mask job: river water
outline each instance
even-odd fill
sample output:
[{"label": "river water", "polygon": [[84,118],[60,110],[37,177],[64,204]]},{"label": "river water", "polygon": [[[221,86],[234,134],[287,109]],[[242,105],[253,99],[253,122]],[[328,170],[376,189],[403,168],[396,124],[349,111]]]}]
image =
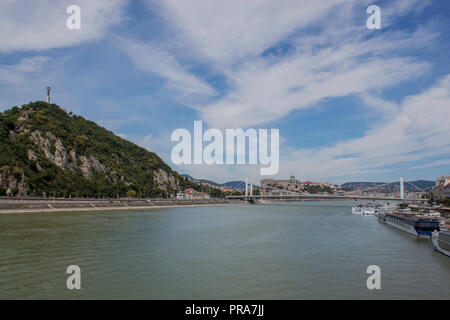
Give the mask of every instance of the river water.
[{"label": "river water", "polygon": [[[376,217],[351,216],[351,202],[303,202],[263,205],[239,205],[161,209],[142,211],[112,211],[0,215],[0,299],[280,299],[450,299],[450,259],[434,250],[430,240],[418,238],[378,222]],[[70,265],[78,265],[81,270],[81,290],[68,290],[66,268]],[[378,265],[381,271],[381,290],[368,290],[365,283],[370,275],[365,272],[369,265]]]}]

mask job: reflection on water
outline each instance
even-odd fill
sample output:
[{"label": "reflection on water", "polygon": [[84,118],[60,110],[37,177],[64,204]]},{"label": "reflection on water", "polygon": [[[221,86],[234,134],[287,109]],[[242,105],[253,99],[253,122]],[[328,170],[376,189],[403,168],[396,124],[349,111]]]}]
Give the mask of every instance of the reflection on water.
[{"label": "reflection on water", "polygon": [[[145,299],[254,299],[357,298],[411,298],[450,299],[450,259],[434,250],[429,239],[420,239],[380,223],[373,217],[351,216],[351,203],[337,202],[298,203],[157,209],[142,211],[0,215],[0,298],[15,299],[39,298],[50,299],[140,298]],[[66,287],[66,267],[74,264],[81,267],[81,290],[69,291]],[[381,269],[381,290],[369,291],[366,286],[366,267],[377,264]]]}]

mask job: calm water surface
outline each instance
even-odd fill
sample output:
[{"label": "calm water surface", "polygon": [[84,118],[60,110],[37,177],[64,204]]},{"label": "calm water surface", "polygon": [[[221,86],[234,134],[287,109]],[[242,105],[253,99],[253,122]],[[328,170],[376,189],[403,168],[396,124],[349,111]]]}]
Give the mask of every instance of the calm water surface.
[{"label": "calm water surface", "polygon": [[[305,202],[280,204],[174,208],[143,211],[0,215],[0,298],[7,299],[97,299],[135,298],[144,299],[307,299],[314,298],[337,299],[423,298],[428,299],[450,299],[450,259],[434,250],[430,240],[420,239],[380,223],[373,217],[352,216],[350,206],[355,203],[333,202]],[[66,268],[70,265],[80,265],[82,289],[70,291],[66,287]],[[366,268],[370,265],[378,265],[381,269],[381,290],[368,291]]]}]

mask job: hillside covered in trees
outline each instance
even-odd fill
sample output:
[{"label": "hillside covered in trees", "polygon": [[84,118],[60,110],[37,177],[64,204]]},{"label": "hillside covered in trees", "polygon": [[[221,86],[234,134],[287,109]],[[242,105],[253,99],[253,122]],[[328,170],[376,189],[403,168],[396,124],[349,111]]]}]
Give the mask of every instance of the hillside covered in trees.
[{"label": "hillside covered in trees", "polygon": [[40,101],[25,105],[20,108],[16,106],[0,114],[0,195],[79,197],[115,197],[119,196],[166,197],[190,187],[199,190],[201,187],[176,173],[154,153],[125,140],[93,122],[67,112],[59,106]]}]

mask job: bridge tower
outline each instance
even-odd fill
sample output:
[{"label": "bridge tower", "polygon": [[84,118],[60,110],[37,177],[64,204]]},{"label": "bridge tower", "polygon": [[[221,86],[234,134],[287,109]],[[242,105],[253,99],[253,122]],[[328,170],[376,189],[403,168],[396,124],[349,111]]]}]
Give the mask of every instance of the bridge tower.
[{"label": "bridge tower", "polygon": [[245,180],[245,196],[253,196],[253,183],[249,183],[249,179],[247,177]]},{"label": "bridge tower", "polygon": [[404,178],[400,178],[400,198],[403,199],[404,199]]}]

